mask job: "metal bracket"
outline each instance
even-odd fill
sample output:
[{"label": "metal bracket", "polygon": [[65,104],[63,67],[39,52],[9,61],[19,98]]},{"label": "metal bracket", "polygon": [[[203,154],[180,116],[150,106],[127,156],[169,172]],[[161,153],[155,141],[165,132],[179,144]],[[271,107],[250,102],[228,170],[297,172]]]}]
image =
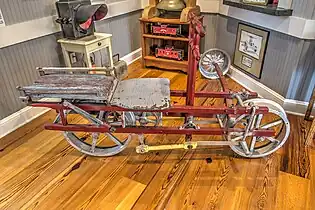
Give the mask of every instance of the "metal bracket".
[{"label": "metal bracket", "polygon": [[199,130],[200,128],[199,126],[194,123],[194,118],[195,117],[191,116],[187,118],[187,121],[184,125],[179,128],[180,130],[187,129],[194,129]]}]

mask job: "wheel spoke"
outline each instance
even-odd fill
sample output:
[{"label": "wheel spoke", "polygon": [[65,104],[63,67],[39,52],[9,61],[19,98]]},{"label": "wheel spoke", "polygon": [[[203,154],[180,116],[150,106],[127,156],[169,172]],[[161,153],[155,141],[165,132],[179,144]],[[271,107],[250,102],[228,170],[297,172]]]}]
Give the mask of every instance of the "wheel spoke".
[{"label": "wheel spoke", "polygon": [[261,129],[267,129],[278,125],[282,123],[283,122],[282,119],[281,119],[274,121],[265,125],[261,126]]},{"label": "wheel spoke", "polygon": [[280,140],[275,139],[272,137],[264,137],[267,138],[270,142],[275,143],[277,143],[278,145],[279,141]]},{"label": "wheel spoke", "polygon": [[98,140],[99,138],[99,133],[93,133],[92,136],[92,140],[91,151],[94,153],[95,152],[95,148]]},{"label": "wheel spoke", "polygon": [[[252,141],[251,139],[250,149],[249,149],[252,154],[254,151],[255,145],[257,140],[257,136],[253,136]],[[260,126],[262,119],[263,115],[261,114],[259,114],[256,119],[255,126],[253,127],[258,128]]]},{"label": "wheel spoke", "polygon": [[155,120],[147,119],[145,120],[149,123],[157,124],[156,123],[156,121]]},{"label": "wheel spoke", "polygon": [[247,144],[246,141],[241,141],[240,144],[243,149],[245,153],[246,154],[250,154],[250,152]]},{"label": "wheel spoke", "polygon": [[113,135],[110,133],[106,133],[107,136],[115,143],[120,146],[124,144],[117,139],[119,138],[117,138]]}]

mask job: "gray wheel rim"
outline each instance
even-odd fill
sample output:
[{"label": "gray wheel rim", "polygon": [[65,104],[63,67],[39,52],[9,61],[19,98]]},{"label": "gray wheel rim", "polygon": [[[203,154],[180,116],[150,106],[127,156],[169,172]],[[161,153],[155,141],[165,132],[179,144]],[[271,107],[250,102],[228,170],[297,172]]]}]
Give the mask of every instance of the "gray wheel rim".
[{"label": "gray wheel rim", "polygon": [[290,132],[290,124],[288,119],[287,118],[286,114],[281,106],[274,102],[266,99],[252,99],[245,101],[244,104],[247,105],[251,102],[255,104],[253,105],[260,106],[268,106],[269,110],[269,112],[281,118],[284,127],[283,128],[285,133],[282,139],[278,139],[277,138],[278,142],[270,143],[256,150],[251,154],[246,154],[241,145],[232,145],[230,146],[233,151],[239,155],[248,158],[259,158],[267,156],[273,153],[283,146],[284,144],[287,140],[289,136]]},{"label": "gray wheel rim", "polygon": [[202,55],[199,62],[199,70],[200,72],[205,78],[210,79],[217,79],[219,78],[215,70],[213,63],[214,62],[218,64],[222,71],[222,74],[225,75],[229,70],[231,64],[231,60],[229,54],[224,51],[220,49],[215,48],[209,50],[202,54]]},{"label": "gray wheel rim", "polygon": [[[93,152],[92,147],[93,146],[83,141],[76,135],[72,132],[64,132],[64,135],[66,139],[69,143],[71,145],[76,149],[81,152],[88,155],[93,156],[106,157],[115,155],[121,152],[127,147],[131,140],[131,135],[129,135],[125,141],[120,145],[115,146],[111,147],[100,147],[96,146]],[[109,135],[114,135],[112,134],[106,134]]]}]

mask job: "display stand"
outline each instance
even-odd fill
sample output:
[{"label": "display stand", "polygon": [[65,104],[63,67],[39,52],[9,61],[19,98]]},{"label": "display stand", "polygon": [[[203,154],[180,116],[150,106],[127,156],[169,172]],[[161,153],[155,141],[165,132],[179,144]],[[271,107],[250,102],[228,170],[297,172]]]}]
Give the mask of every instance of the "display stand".
[{"label": "display stand", "polygon": [[84,60],[86,64],[86,67],[93,67],[91,62],[90,55],[92,53],[103,49],[107,49],[108,51],[108,58],[110,67],[114,67],[113,61],[112,48],[111,43],[111,39],[112,35],[111,34],[99,33],[95,33],[94,35],[75,40],[68,39],[64,38],[57,41],[61,44],[61,46],[62,50],[65,61],[66,66],[71,67],[72,67],[72,65],[69,53],[73,52],[78,53],[80,53],[84,54]]},{"label": "display stand", "polygon": [[189,22],[181,23],[179,19],[168,19],[160,18],[154,17],[156,18],[147,19],[141,18],[140,21],[141,33],[142,55],[142,63],[143,67],[149,66],[151,67],[155,67],[163,69],[174,70],[179,70],[187,73],[188,65],[188,55],[185,56],[183,60],[175,60],[163,58],[158,58],[150,54],[150,49],[152,40],[176,41],[181,42],[188,50],[189,37],[188,39],[189,34],[185,34],[187,35],[183,37],[168,36],[164,36],[151,34],[147,32],[147,24],[154,23],[169,24],[178,25],[185,26],[183,25],[189,26]]}]

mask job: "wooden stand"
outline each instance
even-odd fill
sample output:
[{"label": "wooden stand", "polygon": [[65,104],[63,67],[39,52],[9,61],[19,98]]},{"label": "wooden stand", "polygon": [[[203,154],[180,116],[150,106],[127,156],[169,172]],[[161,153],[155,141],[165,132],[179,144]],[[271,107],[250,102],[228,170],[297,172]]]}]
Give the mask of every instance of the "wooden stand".
[{"label": "wooden stand", "polygon": [[90,58],[90,54],[97,51],[104,49],[108,49],[108,54],[110,65],[110,67],[113,67],[113,58],[112,51],[111,40],[112,34],[96,33],[94,35],[82,38],[77,40],[73,40],[64,38],[58,40],[58,41],[61,45],[62,50],[65,61],[66,66],[68,67],[72,67],[71,60],[69,54],[69,53],[73,52],[80,53],[84,54],[84,59],[86,66],[91,68],[92,64]]},{"label": "wooden stand", "polygon": [[198,16],[200,15],[200,7],[196,4],[196,0],[187,0],[186,4],[186,8],[183,9],[179,18],[180,19],[168,19],[156,17],[159,12],[158,12],[156,7],[160,0],[149,0],[149,5],[143,11],[142,18],[140,19],[141,27],[141,36],[142,42],[141,40],[142,48],[142,61],[143,67],[150,66],[164,69],[175,70],[180,70],[187,73],[188,65],[187,55],[183,61],[170,60],[170,59],[157,58],[149,53],[150,43],[149,39],[169,40],[185,42],[186,48],[188,48],[189,34],[184,37],[157,36],[152,34],[147,33],[146,28],[146,24],[149,23],[175,24],[178,25],[186,25],[190,24],[189,21],[188,14],[191,12]]},{"label": "wooden stand", "polygon": [[146,24],[151,23],[176,24],[175,25],[189,26],[190,22],[181,23],[179,19],[168,19],[160,18],[154,17],[156,18],[147,19],[141,18],[140,21],[141,33],[142,55],[142,63],[143,67],[149,66],[151,67],[155,67],[163,69],[174,70],[179,70],[187,73],[188,67],[188,59],[187,55],[184,60],[180,61],[155,57],[155,56],[150,54],[150,50],[151,44],[149,43],[153,40],[169,40],[182,42],[188,49],[189,38],[188,40],[189,33],[184,37],[164,36],[158,35],[154,35],[147,32],[147,28]]}]

